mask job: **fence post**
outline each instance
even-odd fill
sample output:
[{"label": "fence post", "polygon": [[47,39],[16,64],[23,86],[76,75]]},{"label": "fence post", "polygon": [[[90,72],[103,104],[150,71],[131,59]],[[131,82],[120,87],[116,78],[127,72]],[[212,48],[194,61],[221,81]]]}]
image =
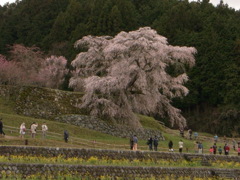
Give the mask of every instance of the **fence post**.
[{"label": "fence post", "polygon": [[28,139],[25,139],[25,145],[28,145]]}]

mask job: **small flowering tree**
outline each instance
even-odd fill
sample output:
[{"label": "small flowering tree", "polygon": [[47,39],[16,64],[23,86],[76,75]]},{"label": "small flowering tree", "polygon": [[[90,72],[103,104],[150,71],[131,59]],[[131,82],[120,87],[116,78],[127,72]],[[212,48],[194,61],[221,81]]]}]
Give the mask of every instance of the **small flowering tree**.
[{"label": "small flowering tree", "polygon": [[16,84],[19,85],[34,85],[41,86],[41,82],[38,75],[39,71],[42,67],[42,64],[44,60],[44,56],[42,51],[37,47],[25,47],[24,45],[18,44],[14,44],[11,48],[9,62],[14,63],[18,68],[21,72],[22,76],[18,78],[21,78],[21,84]]},{"label": "small flowering tree", "polygon": [[19,44],[15,44],[11,47],[10,56],[10,60],[16,62],[21,69],[27,73],[31,74],[33,77],[33,74],[37,74],[38,70],[40,69],[41,65],[44,60],[44,55],[40,48],[36,47],[26,47],[23,45]]},{"label": "small flowering tree", "polygon": [[68,73],[66,66],[67,61],[64,57],[60,56],[61,57],[52,56],[48,58],[44,58],[43,52],[41,52],[39,48],[35,47],[26,47],[22,45],[14,44],[10,53],[10,61],[6,60],[5,56],[0,56],[0,70],[1,70],[0,74],[1,78],[0,82],[1,84],[22,85],[30,85],[43,86],[51,88],[59,88],[61,84],[62,84],[64,80],[64,76]]},{"label": "small flowering tree", "polygon": [[[75,68],[74,76],[70,80],[70,86],[75,90],[79,90],[84,89],[85,93],[81,107],[88,111],[92,115],[104,118],[109,118],[118,123],[127,124],[131,125],[135,127],[140,127],[139,123],[134,114],[135,113],[147,114],[148,115],[156,114],[169,119],[172,125],[176,124],[180,127],[186,126],[186,119],[180,114],[180,110],[171,105],[171,98],[180,97],[187,95],[188,89],[183,84],[188,80],[188,76],[184,72],[185,67],[192,67],[195,63],[194,55],[197,49],[190,47],[182,47],[169,45],[165,37],[158,35],[156,31],[148,27],[144,27],[136,31],[128,32],[121,32],[114,37],[104,36],[100,37],[86,36],[76,42],[74,47],[87,47],[88,51],[79,53],[72,63]],[[167,67],[177,67],[180,73],[173,75],[168,73]]]},{"label": "small flowering tree", "polygon": [[5,85],[14,85],[21,84],[22,82],[23,77],[23,73],[20,68],[19,69],[15,62],[11,62],[6,60],[5,56],[4,56],[0,54],[0,84]]},{"label": "small flowering tree", "polygon": [[68,73],[68,69],[66,68],[67,60],[62,56],[59,57],[53,56],[50,57],[45,59],[46,60],[42,63],[42,67],[39,72],[40,79],[42,79],[42,82],[45,87],[54,88],[59,88],[61,84],[62,84],[64,80],[64,76]]}]

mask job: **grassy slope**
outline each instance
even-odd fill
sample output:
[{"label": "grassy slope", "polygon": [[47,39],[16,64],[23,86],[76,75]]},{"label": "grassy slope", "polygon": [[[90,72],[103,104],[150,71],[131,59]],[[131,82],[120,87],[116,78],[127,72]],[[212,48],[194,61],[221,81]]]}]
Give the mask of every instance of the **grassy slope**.
[{"label": "grassy slope", "polygon": [[[45,140],[41,140],[39,133],[36,139],[31,139],[29,134],[25,135],[29,140],[30,145],[52,146],[65,147],[86,147],[83,145],[81,145],[71,142],[67,144],[62,141],[62,135],[64,130],[66,129],[70,132],[70,137],[74,137],[84,139],[87,141],[92,142],[93,140],[107,144],[113,145],[115,144],[120,145],[124,145],[124,148],[127,149],[129,140],[124,138],[119,138],[95,131],[83,128],[76,126],[47,120],[43,119],[39,119],[23,116],[17,115],[14,111],[14,102],[9,100],[5,100],[0,97],[0,115],[3,119],[4,126],[12,126],[18,128],[22,122],[25,122],[28,128],[32,122],[36,122],[40,125],[44,122],[46,122],[49,128],[49,132],[59,133],[58,137],[49,137]],[[178,148],[178,143],[181,138],[178,134],[178,131],[176,131],[165,128],[152,118],[140,115],[138,115],[141,123],[144,127],[154,129],[159,129],[163,131],[163,134],[166,140],[160,142],[159,149],[161,151],[167,151],[168,144],[169,140],[172,140],[174,144],[174,149],[177,150]],[[7,128],[5,128],[6,134],[12,138],[0,138],[0,143],[4,145],[24,145],[24,140],[18,138],[18,130],[14,131],[7,131]],[[208,153],[208,148],[213,145],[212,139],[213,135],[208,134],[204,133],[199,133],[200,135],[204,135],[204,140],[202,137],[203,144],[205,148],[205,152]],[[184,147],[189,149],[192,153],[194,146],[194,142],[187,139],[183,139],[184,143]],[[147,150],[146,140],[140,140],[139,144],[141,150]],[[223,142],[217,145],[223,146]],[[106,146],[101,148],[107,148]]]}]

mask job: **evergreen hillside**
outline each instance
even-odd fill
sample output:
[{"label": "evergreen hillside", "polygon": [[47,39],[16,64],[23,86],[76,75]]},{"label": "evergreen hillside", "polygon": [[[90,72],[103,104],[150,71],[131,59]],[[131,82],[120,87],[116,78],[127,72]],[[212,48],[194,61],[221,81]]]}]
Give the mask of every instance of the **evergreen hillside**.
[{"label": "evergreen hillside", "polygon": [[[148,26],[157,30],[158,33],[168,38],[168,44],[182,46],[191,46],[196,48],[198,52],[196,56],[196,66],[188,71],[189,79],[187,86],[190,91],[189,95],[182,99],[174,99],[174,105],[182,110],[185,117],[187,119],[189,128],[214,133],[230,136],[238,136],[240,133],[240,80],[240,11],[230,8],[221,1],[219,5],[215,7],[207,0],[203,0],[196,2],[173,0],[96,0],[23,0],[18,2],[0,7],[0,53],[7,56],[10,49],[9,45],[18,44],[23,44],[28,47],[35,45],[39,47],[47,54],[65,56],[68,60],[69,69],[71,61],[75,58],[77,51],[73,46],[76,41],[86,35],[115,35],[121,31],[129,31],[138,29],[139,27]],[[66,77],[66,83],[63,89],[68,89],[67,82],[69,77]]]}]

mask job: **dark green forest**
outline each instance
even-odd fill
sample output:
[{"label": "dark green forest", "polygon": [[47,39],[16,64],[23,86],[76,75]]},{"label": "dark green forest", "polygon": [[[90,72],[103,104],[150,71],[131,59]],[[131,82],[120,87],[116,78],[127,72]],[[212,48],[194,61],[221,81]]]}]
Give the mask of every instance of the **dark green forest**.
[{"label": "dark green forest", "polygon": [[4,7],[0,6],[0,54],[8,55],[9,45],[18,44],[23,44],[28,47],[35,45],[47,54],[66,56],[69,65],[76,55],[78,51],[74,48],[74,44],[77,40],[86,35],[115,35],[121,31],[129,31],[138,29],[140,27],[149,26],[168,39],[169,44],[183,46],[192,46],[196,48],[198,52],[196,56],[196,64],[193,68],[188,70],[189,80],[186,85],[190,92],[188,96],[182,99],[176,99],[173,101],[174,105],[182,110],[184,115],[188,122],[188,126],[194,130],[201,131],[205,131],[221,135],[234,136],[240,133],[240,18],[240,12],[230,7],[221,1],[217,7],[213,6],[208,0],[203,0],[196,2],[190,2],[186,0],[69,0],[22,0],[12,4],[6,4]]}]

